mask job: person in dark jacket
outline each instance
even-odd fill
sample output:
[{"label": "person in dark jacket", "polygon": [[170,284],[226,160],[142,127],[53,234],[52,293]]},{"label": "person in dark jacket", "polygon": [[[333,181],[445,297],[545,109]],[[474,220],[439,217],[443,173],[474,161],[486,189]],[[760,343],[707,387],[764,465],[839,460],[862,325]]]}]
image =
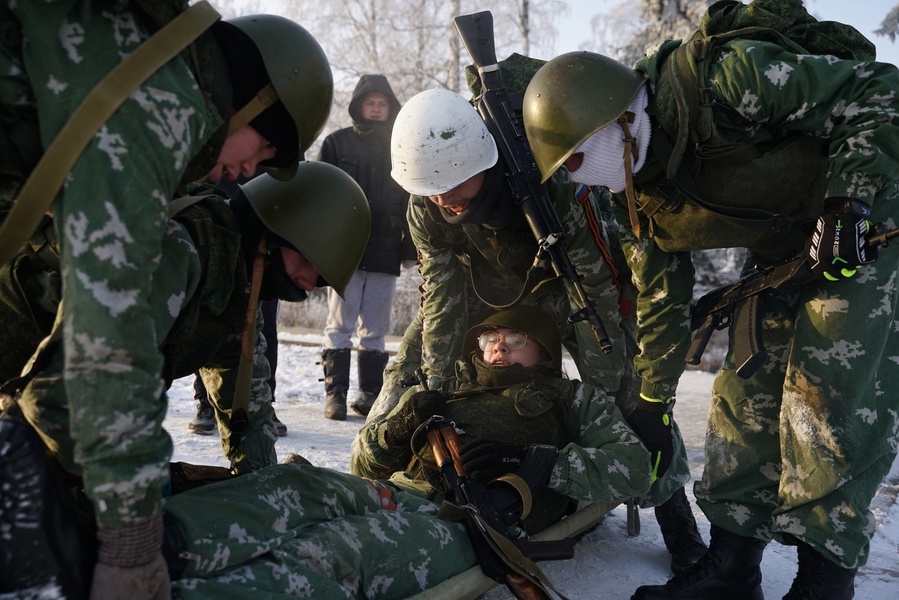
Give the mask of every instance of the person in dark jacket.
[{"label": "person in dark jacket", "polygon": [[371,235],[361,263],[346,289],[345,297],[329,292],[329,313],[325,329],[322,356],[325,386],[325,418],[345,421],[347,412],[346,404],[349,385],[351,341],[354,332],[359,336],[358,373],[359,395],[352,405],[353,410],[362,416],[367,415],[382,386],[382,375],[388,361],[384,339],[389,327],[392,301],[401,264],[414,265],[415,250],[408,235],[405,213],[408,195],[390,176],[390,135],[400,104],[384,75],[363,75],[358,82],[348,109],[353,125],[330,134],[323,142],[318,159],[337,166],[356,180],[368,198],[372,217]]}]

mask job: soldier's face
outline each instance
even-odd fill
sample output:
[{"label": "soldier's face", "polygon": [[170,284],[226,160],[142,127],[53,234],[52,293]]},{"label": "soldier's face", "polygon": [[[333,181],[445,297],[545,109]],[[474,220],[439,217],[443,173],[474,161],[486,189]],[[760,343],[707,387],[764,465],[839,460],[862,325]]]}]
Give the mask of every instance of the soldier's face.
[{"label": "soldier's face", "polygon": [[277,149],[264,138],[250,125],[245,125],[226,139],[219,156],[216,165],[207,175],[205,180],[212,181],[218,181],[222,179],[235,180],[241,175],[252,177],[255,173],[260,162],[272,159],[277,155]]},{"label": "soldier's face", "polygon": [[380,92],[369,92],[363,96],[361,103],[360,110],[363,119],[375,121],[386,121],[390,115],[390,105],[387,96]]},{"label": "soldier's face", "polygon": [[319,274],[315,268],[307,260],[303,255],[291,249],[284,247],[280,247],[283,263],[288,276],[297,286],[307,292],[312,291],[316,286]]},{"label": "soldier's face", "polygon": [[521,332],[508,328],[499,327],[491,332],[496,334],[494,341],[485,344],[482,357],[485,363],[494,366],[508,366],[514,364],[519,364],[525,367],[537,366],[545,361],[541,358],[540,345],[528,336],[524,345],[513,350],[506,340],[506,335],[521,336]]},{"label": "soldier's face", "polygon": [[486,172],[480,172],[452,189],[442,194],[427,197],[433,202],[457,215],[467,210],[472,200],[479,192],[483,184]]}]

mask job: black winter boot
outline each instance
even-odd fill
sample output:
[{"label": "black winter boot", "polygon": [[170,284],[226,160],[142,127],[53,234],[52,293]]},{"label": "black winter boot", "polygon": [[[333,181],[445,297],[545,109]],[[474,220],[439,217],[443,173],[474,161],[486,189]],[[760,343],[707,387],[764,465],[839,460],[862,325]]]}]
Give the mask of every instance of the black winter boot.
[{"label": "black winter boot", "polygon": [[5,415],[0,420],[0,595],[15,592],[11,597],[22,598],[87,598],[96,551],[92,533],[94,525],[90,514],[90,522],[83,521],[64,483],[60,482],[57,470],[45,455],[45,448],[37,434],[26,421]]},{"label": "black winter boot", "polygon": [[671,556],[671,569],[675,576],[680,575],[705,554],[707,547],[703,541],[697,527],[688,498],[682,486],[663,504],[655,507],[654,512],[662,533],[665,545]]},{"label": "black winter boot", "polygon": [[798,573],[788,593],[784,596],[782,600],[851,600],[854,596],[854,580],[858,569],[844,568],[829,560],[806,543],[798,541]]},{"label": "black winter boot", "polygon": [[359,415],[364,417],[368,415],[383,385],[383,372],[388,362],[389,356],[387,352],[372,350],[361,350],[357,356],[358,379],[360,394],[352,405],[353,410]]},{"label": "black winter boot", "polygon": [[325,393],[325,409],[324,416],[329,419],[342,421],[346,419],[346,407],[347,391],[349,386],[350,348],[343,349],[323,349],[321,362],[324,373]]},{"label": "black winter boot", "polygon": [[711,544],[705,555],[684,573],[677,576],[660,586],[643,586],[637,589],[630,600],[764,600],[761,584],[761,572],[760,565],[766,542],[754,538],[740,536],[713,525],[711,529]]}]

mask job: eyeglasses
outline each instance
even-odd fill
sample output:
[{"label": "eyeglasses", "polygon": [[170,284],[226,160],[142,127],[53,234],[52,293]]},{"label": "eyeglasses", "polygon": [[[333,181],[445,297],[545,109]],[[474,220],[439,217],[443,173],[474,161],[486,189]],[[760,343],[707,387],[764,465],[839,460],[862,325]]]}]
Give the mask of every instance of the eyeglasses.
[{"label": "eyeglasses", "polygon": [[508,349],[512,351],[519,350],[525,346],[530,336],[524,333],[516,331],[511,331],[505,334],[500,334],[495,331],[484,331],[478,338],[478,343],[481,350],[484,351],[493,348],[501,339]]}]

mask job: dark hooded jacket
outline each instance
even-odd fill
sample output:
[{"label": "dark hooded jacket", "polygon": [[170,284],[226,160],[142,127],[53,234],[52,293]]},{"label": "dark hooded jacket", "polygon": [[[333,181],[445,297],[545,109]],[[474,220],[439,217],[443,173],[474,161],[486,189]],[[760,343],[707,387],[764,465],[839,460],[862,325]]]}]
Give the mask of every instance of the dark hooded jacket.
[{"label": "dark hooded jacket", "polygon": [[[317,160],[335,165],[345,171],[358,183],[365,193],[370,206],[372,219],[370,239],[358,268],[362,270],[399,275],[401,261],[415,258],[415,251],[408,234],[405,216],[408,194],[390,177],[390,134],[400,105],[384,75],[363,75],[356,86],[348,109],[353,125],[328,135],[324,141]],[[390,104],[390,117],[384,122],[364,120],[361,114],[362,97],[369,92],[380,92],[386,95]]]}]

